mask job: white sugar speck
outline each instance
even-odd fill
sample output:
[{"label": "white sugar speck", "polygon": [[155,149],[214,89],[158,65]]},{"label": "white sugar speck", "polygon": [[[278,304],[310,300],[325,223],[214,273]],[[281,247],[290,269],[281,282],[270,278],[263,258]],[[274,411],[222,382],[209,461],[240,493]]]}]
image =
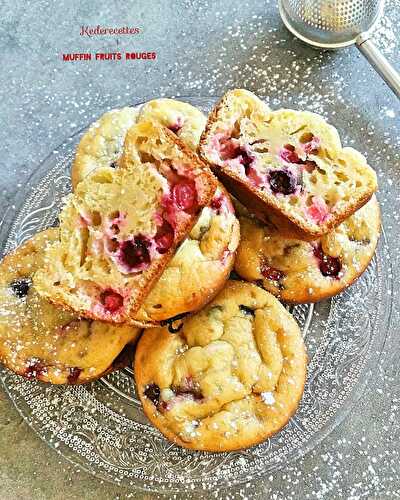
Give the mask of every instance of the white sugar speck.
[{"label": "white sugar speck", "polygon": [[275,398],[272,392],[262,392],[261,395],[261,397],[264,403],[265,403],[268,405],[273,405],[275,402]]}]

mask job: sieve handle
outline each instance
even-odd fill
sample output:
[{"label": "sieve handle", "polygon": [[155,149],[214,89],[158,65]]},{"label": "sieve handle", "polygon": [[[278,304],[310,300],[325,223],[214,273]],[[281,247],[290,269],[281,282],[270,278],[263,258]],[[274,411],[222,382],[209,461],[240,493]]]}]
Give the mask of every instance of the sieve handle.
[{"label": "sieve handle", "polygon": [[361,33],[355,42],[360,51],[379,74],[385,81],[398,98],[400,98],[400,75],[389,62],[369,37],[368,33]]}]

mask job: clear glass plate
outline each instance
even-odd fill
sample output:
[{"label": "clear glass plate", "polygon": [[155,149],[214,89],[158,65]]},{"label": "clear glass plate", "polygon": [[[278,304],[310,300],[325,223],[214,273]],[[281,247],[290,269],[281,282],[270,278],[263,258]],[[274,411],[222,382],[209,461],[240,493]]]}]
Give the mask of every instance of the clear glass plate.
[{"label": "clear glass plate", "polygon": [[[199,490],[238,485],[265,476],[268,472],[282,467],[311,449],[341,421],[361,395],[365,384],[374,372],[387,335],[391,304],[389,291],[392,286],[392,276],[386,247],[382,237],[376,255],[368,269],[357,283],[332,300],[315,305],[296,306],[291,310],[300,325],[307,345],[309,356],[308,376],[304,396],[297,413],[281,432],[262,444],[242,451],[220,454],[188,451],[171,444],[147,422],[135,393],[135,384],[132,370],[128,368],[85,386],[51,386],[26,380],[0,368],[0,375],[3,386],[23,417],[39,436],[62,455],[100,478],[123,485],[149,491],[190,493]],[[63,196],[70,191],[69,171],[75,148],[82,134],[82,130],[62,144],[41,163],[25,187],[18,191],[14,205],[7,210],[0,223],[0,238],[3,253],[8,252],[38,231],[56,223]],[[207,112],[216,100],[208,98],[186,98],[186,100]]]}]

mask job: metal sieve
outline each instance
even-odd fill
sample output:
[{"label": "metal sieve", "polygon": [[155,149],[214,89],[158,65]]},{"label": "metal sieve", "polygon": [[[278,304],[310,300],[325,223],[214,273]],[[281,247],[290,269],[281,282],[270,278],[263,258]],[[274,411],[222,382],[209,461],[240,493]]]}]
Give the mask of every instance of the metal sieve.
[{"label": "metal sieve", "polygon": [[336,49],[355,44],[396,95],[400,98],[400,75],[391,65],[371,40],[372,31],[383,14],[384,0],[278,0],[281,17],[288,30],[301,40],[312,46],[324,49]]}]

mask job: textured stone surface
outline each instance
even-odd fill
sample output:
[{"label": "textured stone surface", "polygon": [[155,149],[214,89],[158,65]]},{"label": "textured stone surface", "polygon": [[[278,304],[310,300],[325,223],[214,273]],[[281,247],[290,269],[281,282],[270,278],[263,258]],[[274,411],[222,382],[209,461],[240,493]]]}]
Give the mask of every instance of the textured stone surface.
[{"label": "textured stone surface", "polygon": [[[400,321],[398,287],[400,261],[399,240],[400,185],[399,140],[400,104],[355,49],[324,54],[305,47],[294,40],[281,26],[275,2],[271,0],[170,1],[162,0],[129,2],[76,0],[53,2],[42,1],[2,0],[0,4],[0,46],[2,58],[0,77],[0,145],[0,214],[11,205],[15,191],[25,183],[37,164],[62,141],[108,108],[161,95],[220,95],[227,88],[242,86],[269,96],[273,105],[275,95],[285,104],[329,113],[335,124],[351,129],[355,144],[368,153],[370,162],[378,171],[385,229],[391,252],[395,286],[391,330],[399,330]],[[285,470],[266,477],[263,483],[243,487],[236,496],[269,496],[273,498],[398,498],[400,481],[399,368],[400,340],[393,334],[387,344],[377,374],[345,421],[314,450]],[[29,498],[141,498],[140,494],[104,483],[75,468],[50,449],[23,422],[4,393],[0,393],[0,478],[2,499]],[[59,58],[62,52],[112,51],[157,50],[158,60],[151,62],[122,62],[100,61],[65,63]],[[388,1],[387,14],[380,27],[378,43],[390,60],[399,65],[400,1]],[[134,37],[96,37],[83,39],[79,34],[80,24],[95,25],[99,23],[108,26],[136,25],[143,28],[142,35]],[[390,154],[380,154],[380,143],[390,148]],[[231,492],[215,492],[222,497]]]}]

